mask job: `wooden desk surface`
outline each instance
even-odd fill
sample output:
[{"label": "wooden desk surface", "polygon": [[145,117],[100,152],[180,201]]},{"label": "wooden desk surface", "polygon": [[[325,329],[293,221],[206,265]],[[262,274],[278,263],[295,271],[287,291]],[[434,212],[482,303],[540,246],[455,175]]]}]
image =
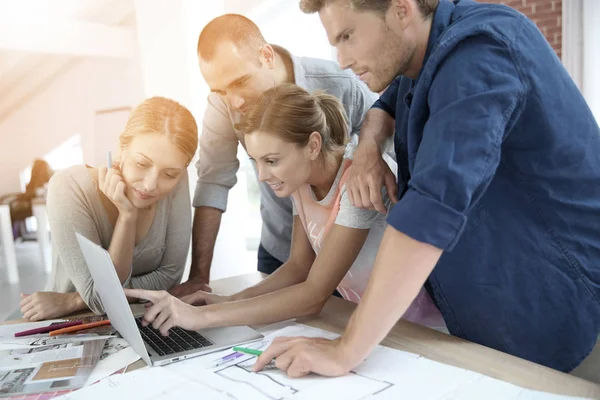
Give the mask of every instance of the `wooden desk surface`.
[{"label": "wooden desk surface", "polygon": [[[470,370],[526,388],[560,394],[600,399],[600,385],[536,364],[531,362],[412,323],[400,320],[382,343],[385,346],[421,355],[432,360]],[[337,333],[342,333],[351,314],[356,305],[336,297],[332,297],[319,315],[297,320],[302,323]],[[263,275],[258,272],[210,282],[214,293],[227,294],[234,293],[258,282],[263,279]],[[142,360],[132,365],[131,370],[136,368]],[[24,321],[9,321],[13,323]],[[135,305],[133,310],[139,309]]]}]

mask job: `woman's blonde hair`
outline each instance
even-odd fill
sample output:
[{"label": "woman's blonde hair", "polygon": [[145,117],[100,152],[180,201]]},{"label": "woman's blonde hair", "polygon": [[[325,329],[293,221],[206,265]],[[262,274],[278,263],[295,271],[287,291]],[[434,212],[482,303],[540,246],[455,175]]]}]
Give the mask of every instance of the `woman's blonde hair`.
[{"label": "woman's blonde hair", "polygon": [[268,90],[262,94],[254,105],[250,107],[245,118],[240,127],[244,134],[251,134],[257,131],[268,132],[276,135],[285,141],[295,143],[300,146],[305,146],[312,132],[317,132],[322,136],[323,150],[328,151],[336,150],[345,145],[348,139],[348,124],[344,108],[337,98],[323,92],[309,93],[304,89],[293,84],[284,84]]},{"label": "woman's blonde hair", "polygon": [[177,102],[173,100],[162,97],[153,97],[145,100],[132,111],[129,118],[124,131],[119,137],[119,141],[121,148],[127,147],[136,135],[157,133],[166,135],[168,139],[180,149],[188,157],[187,164],[191,161],[197,149],[198,143],[198,129],[195,119],[189,110]]}]

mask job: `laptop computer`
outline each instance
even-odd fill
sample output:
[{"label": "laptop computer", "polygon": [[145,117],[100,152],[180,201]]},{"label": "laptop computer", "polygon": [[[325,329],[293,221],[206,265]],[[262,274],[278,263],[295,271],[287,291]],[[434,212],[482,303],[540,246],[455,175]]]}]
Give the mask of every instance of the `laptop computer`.
[{"label": "laptop computer", "polygon": [[176,327],[170,329],[169,336],[165,337],[150,325],[143,328],[141,321],[141,317],[135,318],[131,310],[109,253],[100,246],[76,232],[77,239],[93,279],[97,291],[112,325],[123,337],[148,365],[163,365],[226,348],[239,344],[264,338],[261,334],[247,326],[226,327],[206,329],[198,331],[191,331]]}]

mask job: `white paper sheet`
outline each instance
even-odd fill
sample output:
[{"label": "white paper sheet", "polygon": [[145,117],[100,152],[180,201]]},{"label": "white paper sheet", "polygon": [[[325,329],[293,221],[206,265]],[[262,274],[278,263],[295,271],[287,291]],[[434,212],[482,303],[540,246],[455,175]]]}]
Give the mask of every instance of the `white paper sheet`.
[{"label": "white paper sheet", "polygon": [[[331,378],[314,375],[292,380],[279,370],[272,368],[256,373],[251,370],[256,357],[248,356],[238,358],[229,364],[211,368],[213,363],[225,355],[231,354],[231,350],[213,353],[163,367],[154,367],[122,375],[109,377],[96,384],[79,391],[66,395],[64,399],[81,400],[115,398],[158,399],[179,399],[184,396],[196,397],[201,393],[205,399],[255,400],[290,399],[299,400],[319,398],[353,400],[366,399],[381,400],[407,398],[442,400],[496,399],[509,400],[530,399],[541,400],[574,399],[524,389],[474,372],[432,361],[411,353],[378,346],[369,358],[351,373],[343,377]],[[265,348],[275,336],[301,336],[334,338],[339,335],[299,324],[294,324],[269,335],[265,341],[253,343],[245,347]]]},{"label": "white paper sheet", "polygon": [[107,377],[124,368],[129,366],[132,363],[140,359],[140,357],[129,345],[125,339],[119,338],[110,338],[105,345],[101,359],[95,367],[92,373],[85,384],[87,386]]},{"label": "white paper sheet", "polygon": [[197,398],[200,394],[203,399],[232,400],[209,387],[196,383],[160,367],[146,368],[125,374],[111,376],[93,385],[77,391],[69,393],[58,398],[65,400],[105,400],[113,398],[144,400],[151,400],[179,399],[190,397]]}]

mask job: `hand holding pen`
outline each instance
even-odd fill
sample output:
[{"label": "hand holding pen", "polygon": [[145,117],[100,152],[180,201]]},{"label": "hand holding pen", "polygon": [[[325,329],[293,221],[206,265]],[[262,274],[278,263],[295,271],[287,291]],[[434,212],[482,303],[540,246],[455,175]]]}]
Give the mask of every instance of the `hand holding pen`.
[{"label": "hand holding pen", "polygon": [[127,186],[122,176],[121,171],[118,165],[113,165],[111,154],[110,150],[107,154],[107,165],[102,167],[98,168],[98,180],[99,188],[111,201],[117,208],[119,212],[119,215],[124,215],[135,214],[136,210],[127,195]]}]

